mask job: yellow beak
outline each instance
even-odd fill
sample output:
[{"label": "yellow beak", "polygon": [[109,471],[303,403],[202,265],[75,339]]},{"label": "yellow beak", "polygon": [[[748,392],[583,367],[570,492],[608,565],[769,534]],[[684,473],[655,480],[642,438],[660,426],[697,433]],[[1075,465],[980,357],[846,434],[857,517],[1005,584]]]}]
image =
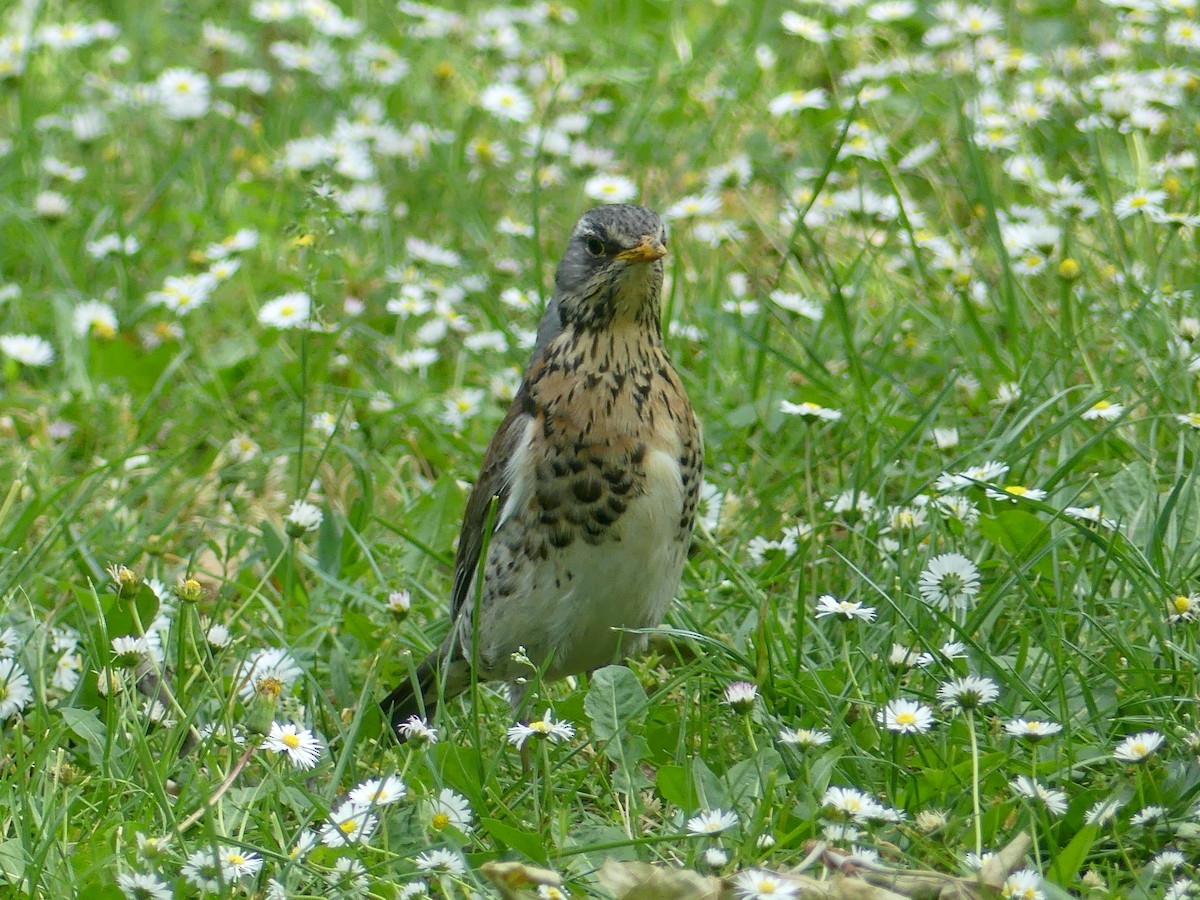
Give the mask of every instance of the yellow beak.
[{"label": "yellow beak", "polygon": [[646,235],[633,247],[616,254],[615,258],[631,262],[650,262],[660,259],[666,255],[666,248],[657,238]]}]

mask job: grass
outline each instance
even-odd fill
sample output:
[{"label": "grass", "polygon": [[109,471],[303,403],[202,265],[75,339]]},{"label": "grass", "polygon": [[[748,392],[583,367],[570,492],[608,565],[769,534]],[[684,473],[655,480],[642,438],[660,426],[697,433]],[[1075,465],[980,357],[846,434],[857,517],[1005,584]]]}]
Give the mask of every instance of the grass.
[{"label": "grass", "polygon": [[[0,342],[0,645],[0,874],[15,894],[40,897],[413,895],[468,896],[488,860],[523,859],[560,871],[571,896],[601,896],[595,873],[605,858],[665,862],[723,874],[798,864],[812,838],[879,851],[891,864],[969,872],[968,856],[1031,830],[1042,897],[1094,888],[1133,898],[1181,897],[1194,884],[1200,773],[1196,675],[1199,555],[1196,392],[1196,77],[1187,10],[1039,3],[950,12],[881,4],[846,10],[753,3],[580,3],[527,16],[470,9],[448,18],[386,4],[310,5],[279,22],[224,4],[24,3],[0,23],[0,334],[42,338],[54,356]],[[569,227],[611,174],[662,213],[690,194],[715,199],[673,219],[664,315],[670,348],[705,429],[709,495],[677,599],[645,658],[568,682],[534,685],[525,717],[571,724],[569,738],[531,742],[527,762],[506,740],[508,701],[487,685],[437,712],[435,743],[396,745],[375,704],[444,633],[453,549],[469,483],[517,381]],[[380,820],[359,841],[303,846],[365,781],[390,775],[405,783],[404,799],[359,813]],[[922,597],[921,575],[944,554],[962,554],[979,583],[945,608]],[[153,712],[134,685],[147,648],[119,655],[113,639],[148,635],[173,690]],[[312,730],[321,745],[312,770],[260,746],[273,721]],[[999,695],[968,712],[943,705],[946,684],[969,675],[991,679]],[[315,330],[259,319],[271,299],[303,291],[311,298]],[[933,726],[904,733],[885,709],[905,699],[933,712]],[[831,790],[845,787],[902,814],[852,815]],[[250,667],[267,650],[282,693],[256,697]],[[1137,762],[1114,757],[1123,740],[1150,731],[1163,741]],[[875,610],[872,620],[816,614],[823,595]],[[735,818],[718,836],[689,834],[688,821],[719,810]],[[817,88],[824,102],[773,116],[772,99]],[[1005,731],[1016,718],[1062,726],[1036,744]],[[322,520],[311,532],[285,524],[294,500],[315,504]],[[746,713],[724,701],[736,681],[758,688]],[[326,138],[313,165],[294,166],[303,138]],[[516,88],[515,107],[483,100],[493,84]],[[209,284],[177,281],[236,261]],[[992,459],[1007,467],[945,482]],[[797,414],[805,400],[841,417]],[[100,253],[106,235],[138,243]]]}]

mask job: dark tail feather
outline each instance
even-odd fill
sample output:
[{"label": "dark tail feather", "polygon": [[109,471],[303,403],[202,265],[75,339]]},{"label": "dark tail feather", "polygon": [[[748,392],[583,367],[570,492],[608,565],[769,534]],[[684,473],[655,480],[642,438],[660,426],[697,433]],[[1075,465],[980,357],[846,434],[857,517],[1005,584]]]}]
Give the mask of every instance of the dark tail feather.
[{"label": "dark tail feather", "polygon": [[470,682],[470,667],[462,658],[445,659],[449,651],[444,647],[428,656],[417,667],[410,678],[406,680],[382,700],[381,706],[390,716],[392,730],[402,743],[407,737],[398,729],[413,716],[419,716],[430,722],[440,700],[453,698],[464,691]]},{"label": "dark tail feather", "polygon": [[427,721],[432,719],[437,703],[437,676],[438,668],[436,655],[432,654],[419,664],[411,676],[400,684],[380,702],[383,710],[390,715],[392,731],[402,743],[406,740],[405,736],[398,727],[414,716],[424,717]]}]

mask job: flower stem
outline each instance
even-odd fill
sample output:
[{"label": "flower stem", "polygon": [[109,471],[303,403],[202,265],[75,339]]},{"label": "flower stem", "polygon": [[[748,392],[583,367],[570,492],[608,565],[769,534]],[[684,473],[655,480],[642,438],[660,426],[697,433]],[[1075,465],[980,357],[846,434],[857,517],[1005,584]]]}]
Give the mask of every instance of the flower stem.
[{"label": "flower stem", "polygon": [[979,755],[973,710],[966,709],[966,717],[969,731],[972,767],[971,785],[972,789],[973,818],[975,850],[977,858],[982,857],[982,823],[980,789],[980,778]]},{"label": "flower stem", "polygon": [[[1035,861],[1036,869],[1039,873],[1043,871],[1037,832],[1037,813],[1032,804],[1030,804],[1030,833]],[[1031,768],[1030,775],[1032,784],[1036,787],[1037,783],[1037,747],[1036,742],[1031,745]]]}]

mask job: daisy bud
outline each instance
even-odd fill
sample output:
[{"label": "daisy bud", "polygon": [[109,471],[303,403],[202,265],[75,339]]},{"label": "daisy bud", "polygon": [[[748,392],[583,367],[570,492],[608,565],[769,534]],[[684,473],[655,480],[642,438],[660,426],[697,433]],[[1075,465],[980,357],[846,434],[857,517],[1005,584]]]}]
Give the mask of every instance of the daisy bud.
[{"label": "daisy bud", "polygon": [[275,713],[282,688],[282,681],[270,675],[257,680],[253,699],[251,701],[246,723],[246,729],[255,734],[264,735],[268,734],[274,722]]},{"label": "daisy bud", "polygon": [[437,730],[429,726],[425,720],[415,714],[397,727],[399,732],[410,746],[417,747],[427,744],[435,744],[438,740],[438,734]]},{"label": "daisy bud", "polygon": [[112,589],[120,599],[130,599],[136,596],[142,582],[141,578],[134,572],[125,566],[114,564],[106,570],[113,582]]},{"label": "daisy bud", "polygon": [[284,519],[285,530],[289,537],[296,539],[309,532],[316,531],[320,526],[323,520],[323,514],[320,508],[303,500],[295,500]]},{"label": "daisy bud", "polygon": [[758,695],[757,686],[747,682],[736,682],[727,686],[724,693],[724,702],[730,706],[736,713],[747,715],[752,711]]},{"label": "daisy bud", "polygon": [[115,696],[121,694],[125,688],[125,684],[119,672],[114,669],[103,668],[96,672],[97,680],[96,686],[98,694],[103,697]]},{"label": "daisy bud", "polygon": [[1059,278],[1069,281],[1076,279],[1080,273],[1080,266],[1078,262],[1072,258],[1069,257],[1062,260],[1058,267],[1057,273]]},{"label": "daisy bud", "polygon": [[1105,879],[1094,869],[1090,869],[1085,872],[1081,878],[1081,883],[1089,889],[1100,890],[1104,890],[1108,887]]},{"label": "daisy bud", "polygon": [[924,834],[932,834],[945,828],[948,824],[948,818],[945,812],[938,810],[922,810],[915,817],[914,824],[919,831]]},{"label": "daisy bud", "polygon": [[409,591],[405,590],[391,592],[388,596],[387,601],[388,611],[399,621],[407,617],[411,608],[411,596]]},{"label": "daisy bud", "polygon": [[193,578],[188,578],[179,580],[176,586],[176,593],[181,601],[195,603],[203,599],[205,592],[203,587],[200,582]]},{"label": "daisy bud", "polygon": [[120,636],[111,640],[113,655],[112,663],[115,667],[133,669],[149,656],[149,643],[145,637],[135,636]]}]

